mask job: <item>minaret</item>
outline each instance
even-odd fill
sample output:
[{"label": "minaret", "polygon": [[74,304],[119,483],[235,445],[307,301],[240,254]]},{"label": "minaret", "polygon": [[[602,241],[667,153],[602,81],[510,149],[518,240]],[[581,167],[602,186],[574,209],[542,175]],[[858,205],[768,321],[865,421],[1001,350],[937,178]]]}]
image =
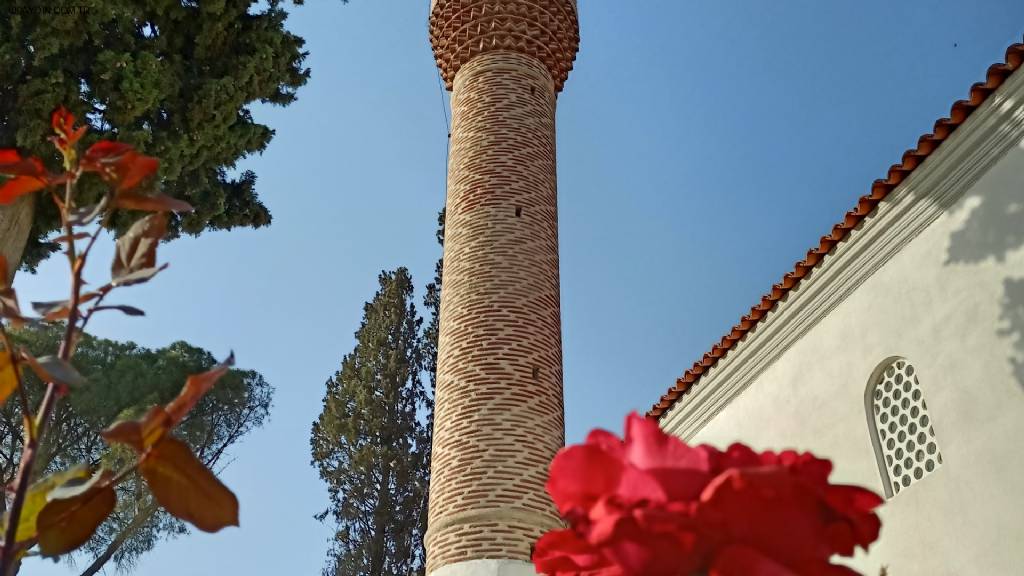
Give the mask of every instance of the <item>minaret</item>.
[{"label": "minaret", "polygon": [[440,335],[427,546],[427,574],[433,576],[514,576],[535,574],[530,559],[531,545],[541,533],[561,525],[544,488],[549,462],[564,442],[564,426],[555,154],[555,104],[579,48],[576,0],[432,0],[429,34],[438,66],[451,94],[452,126],[448,174]]}]

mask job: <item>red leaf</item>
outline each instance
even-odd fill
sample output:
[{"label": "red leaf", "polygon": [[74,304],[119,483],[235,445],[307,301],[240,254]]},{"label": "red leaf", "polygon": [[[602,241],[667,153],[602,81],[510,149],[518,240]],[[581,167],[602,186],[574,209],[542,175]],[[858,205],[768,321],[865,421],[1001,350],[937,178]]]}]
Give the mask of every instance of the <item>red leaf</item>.
[{"label": "red leaf", "polygon": [[36,358],[23,349],[21,357],[43,382],[51,382],[60,386],[63,394],[69,386],[80,386],[86,383],[85,378],[69,363],[55,356],[49,355]]},{"label": "red leaf", "polygon": [[233,352],[224,362],[203,373],[190,376],[179,395],[165,406],[153,406],[141,419],[118,422],[101,432],[101,436],[109,443],[120,443],[129,445],[141,453],[161,443],[173,427],[183,420],[199,400],[205,395],[218,379],[224,375],[234,363]]},{"label": "red leaf", "polygon": [[23,157],[16,149],[0,149],[0,174],[15,176],[0,185],[0,204],[9,204],[20,196],[34,192],[45,187],[50,179],[41,161],[34,157]]},{"label": "red leaf", "polygon": [[108,196],[104,196],[98,203],[92,205],[80,206],[75,207],[69,215],[69,222],[74,226],[83,226],[88,224],[101,214],[108,204]]},{"label": "red leaf", "polygon": [[[166,215],[162,213],[156,213],[147,216],[135,222],[131,227],[116,243],[116,252],[111,273],[114,285],[128,285],[146,281],[159,270],[156,266],[156,249],[159,242],[166,233]],[[152,270],[152,274],[138,274]]]},{"label": "red leaf", "polygon": [[174,425],[182,421],[200,399],[210,390],[217,380],[225,374],[234,363],[234,356],[232,352],[224,362],[203,373],[189,376],[180,394],[165,407]]},{"label": "red leaf", "polygon": [[238,526],[238,499],[192,452],[186,444],[174,438],[167,437],[151,449],[140,461],[139,470],[159,503],[173,516],[191,523],[201,530],[214,533],[227,526]]},{"label": "red leaf", "polygon": [[[32,304],[34,311],[40,315],[44,321],[51,322],[64,319],[68,317],[71,309],[71,302],[66,300],[64,301],[34,302]],[[79,301],[80,305],[95,299],[100,295],[100,292],[88,292],[80,296]]]},{"label": "red leaf", "polygon": [[75,130],[74,125],[77,118],[62,105],[54,110],[51,114],[51,125],[54,132],[66,138],[70,136],[73,137],[77,132],[85,130],[85,126]]},{"label": "red leaf", "polygon": [[[56,471],[46,475],[31,485],[26,494],[16,532],[15,540],[20,543],[33,539],[38,535],[37,519],[42,509],[46,506],[49,494],[63,486],[90,478],[87,466],[77,465],[67,470]],[[9,525],[9,511],[3,515],[2,524],[5,529]]]},{"label": "red leaf", "polygon": [[2,185],[0,185],[0,204],[5,205],[11,204],[14,200],[23,195],[35,192],[46,187],[46,181],[34,177],[24,176],[18,176],[7,181]]},{"label": "red leaf", "polygon": [[109,444],[119,443],[120,444],[127,444],[139,452],[143,451],[145,447],[143,440],[142,426],[138,421],[132,420],[126,420],[124,421],[116,422],[100,432],[100,436]]},{"label": "red leaf", "polygon": [[137,307],[126,305],[106,305],[93,308],[94,311],[109,310],[117,310],[129,316],[144,316],[145,312]]},{"label": "red leaf", "polygon": [[163,406],[152,406],[140,420],[128,420],[115,423],[100,433],[101,437],[109,444],[116,443],[127,444],[140,453],[160,442],[172,426],[171,418]]},{"label": "red leaf", "polygon": [[82,159],[81,167],[83,171],[92,172],[98,172],[103,179],[116,184],[117,190],[122,191],[132,188],[146,178],[155,174],[159,166],[159,159],[140,154],[130,145],[123,143],[103,140],[92,145],[86,152]]},{"label": "red leaf", "polygon": [[134,187],[146,178],[156,173],[159,167],[159,160],[155,158],[135,153],[130,155],[126,161],[122,163],[123,169],[117,189],[121,191],[130,189]]},{"label": "red leaf", "polygon": [[49,174],[40,160],[34,157],[23,157],[15,148],[0,149],[0,174],[14,177],[0,185],[0,204],[11,204],[17,197],[40,190],[48,185],[62,183],[67,179],[65,175],[57,176]]},{"label": "red leaf", "polygon": [[112,280],[110,286],[126,286],[144,283],[148,281],[157,274],[167,268],[168,264],[166,263],[160,266],[140,269],[133,272],[127,273]]},{"label": "red leaf", "polygon": [[135,149],[127,143],[104,140],[101,140],[89,147],[82,158],[83,164],[98,165],[105,163],[112,163],[117,161],[125,154]]},{"label": "red leaf", "polygon": [[76,117],[63,106],[60,106],[51,113],[51,124],[52,128],[57,135],[53,140],[60,151],[65,152],[75,145],[87,130],[87,126],[82,126],[76,129],[74,125],[76,121]]},{"label": "red leaf", "polygon": [[15,291],[9,287],[0,289],[0,317],[6,318],[12,322],[15,327],[19,327],[23,325],[25,320],[21,313],[18,303]]},{"label": "red leaf", "polygon": [[6,318],[11,321],[13,325],[20,326],[25,321],[21,313],[16,294],[13,288],[10,284],[8,264],[5,257],[0,253],[0,289],[0,317]]},{"label": "red leaf", "polygon": [[11,356],[5,349],[0,352],[0,406],[3,406],[9,396],[17,389],[20,384],[20,380],[16,369],[11,360]]},{"label": "red leaf", "polygon": [[44,556],[55,556],[75,550],[87,542],[99,526],[112,513],[116,506],[116,494],[111,481],[113,474],[107,470],[96,475],[88,482],[78,486],[57,488],[47,495],[48,502],[38,514],[37,524],[40,549]]},{"label": "red leaf", "polygon": [[161,194],[152,195],[152,196],[140,194],[133,192],[121,192],[114,197],[113,207],[122,209],[137,210],[156,212],[171,211],[176,212],[193,212],[193,207],[186,202]]},{"label": "red leaf", "polygon": [[15,149],[10,148],[0,149],[0,174],[15,176],[33,176],[39,178],[45,178],[47,174],[45,168],[40,160],[35,157],[24,157]]}]

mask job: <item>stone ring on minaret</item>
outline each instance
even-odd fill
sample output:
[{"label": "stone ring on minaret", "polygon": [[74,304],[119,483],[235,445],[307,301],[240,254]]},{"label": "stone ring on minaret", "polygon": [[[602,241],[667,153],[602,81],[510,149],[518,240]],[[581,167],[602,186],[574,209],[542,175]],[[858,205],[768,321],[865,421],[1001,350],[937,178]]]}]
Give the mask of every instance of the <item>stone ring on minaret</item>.
[{"label": "stone ring on minaret", "polygon": [[515,52],[533,57],[545,65],[551,74],[556,92],[561,91],[571,69],[579,46],[579,32],[576,0],[432,0],[430,20],[430,39],[437,64],[448,89],[452,89],[455,77],[460,68],[474,57],[486,52],[501,50]]}]

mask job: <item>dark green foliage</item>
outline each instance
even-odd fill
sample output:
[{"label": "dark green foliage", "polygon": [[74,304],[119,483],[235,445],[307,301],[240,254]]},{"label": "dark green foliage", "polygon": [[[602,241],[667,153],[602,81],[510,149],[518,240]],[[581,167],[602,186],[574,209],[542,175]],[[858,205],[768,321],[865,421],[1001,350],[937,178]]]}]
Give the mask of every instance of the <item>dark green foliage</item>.
[{"label": "dark green foliage", "polygon": [[[432,393],[436,383],[436,373],[437,351],[439,332],[439,324],[443,262],[443,258],[439,258],[435,265],[435,276],[432,282],[427,285],[423,301],[424,306],[431,314],[423,333],[423,340],[424,354],[426,361],[425,369],[429,374],[431,384],[430,388]],[[445,227],[445,213],[443,209],[438,215],[438,228],[435,238],[443,248]],[[432,410],[430,415],[432,423]]]},{"label": "dark green foliage", "polygon": [[[118,419],[141,415],[150,405],[167,403],[178,394],[189,375],[206,371],[218,362],[211,353],[183,342],[176,342],[165,348],[150,350],[131,343],[117,342],[85,335],[78,344],[74,364],[87,380],[85,385],[74,390],[55,412],[40,461],[40,468],[47,471],[67,468],[81,462],[96,464],[103,462],[115,470],[134,456],[123,448],[109,449],[97,433]],[[226,374],[200,402],[176,430],[175,435],[187,443],[201,460],[216,471],[226,450],[239,439],[263,423],[271,405],[272,388],[256,371],[235,369]],[[119,487],[119,504],[117,510],[100,528],[79,554],[96,569],[111,558],[121,568],[129,567],[160,540],[186,532],[185,525],[157,507],[144,483],[133,476]],[[3,482],[10,482],[21,450],[21,417],[18,401],[12,397],[0,411],[0,462]],[[56,325],[37,329],[13,332],[15,343],[38,355],[54,352],[63,333],[63,326]],[[29,391],[37,401],[42,391],[42,384],[26,371]]]},{"label": "dark green foliage", "polygon": [[[271,214],[257,196],[254,173],[230,174],[239,159],[264,150],[274,134],[272,129],[253,121],[248,106],[255,102],[288,105],[308,78],[302,39],[285,30],[286,13],[278,0],[259,2],[252,0],[79,0],[75,4],[86,9],[63,14],[27,10],[5,13],[0,20],[0,145],[21,147],[57,166],[56,155],[47,140],[49,112],[61,103],[92,127],[85,146],[101,138],[121,140],[161,160],[160,184],[164,193],[190,202],[197,210],[171,222],[171,237],[214,229],[269,225]],[[57,214],[50,202],[40,202],[22,262],[30,269],[55,249],[45,238],[58,226]],[[136,216],[127,214],[114,224],[120,229]],[[99,192],[84,186],[80,193],[86,198]]]},{"label": "dark green foliage", "polygon": [[312,461],[329,487],[330,507],[320,518],[332,515],[337,524],[337,531],[324,574],[330,576],[404,576],[423,573],[422,535],[429,467],[429,434],[420,417],[429,400],[420,375],[425,364],[420,331],[421,322],[413,302],[413,283],[405,268],[379,275],[380,290],[364,308],[364,318],[356,334],[356,347],[342,361],[341,370],[328,380],[322,413],[311,429]]},{"label": "dark green foliage", "polygon": [[[424,369],[429,379],[429,394],[426,400],[426,430],[427,436],[425,466],[426,484],[429,488],[431,456],[432,458],[432,436],[434,420],[434,396],[436,387],[438,347],[439,340],[441,295],[443,264],[443,258],[439,258],[435,265],[435,276],[432,282],[426,286],[423,302],[424,307],[430,314],[421,336],[424,365]],[[438,227],[436,238],[443,249],[445,228],[445,210],[443,209],[438,215]],[[425,493],[421,519],[421,536],[425,535],[427,527],[427,510],[426,499],[429,494]],[[420,549],[424,548],[425,543],[421,540],[418,545]]]}]

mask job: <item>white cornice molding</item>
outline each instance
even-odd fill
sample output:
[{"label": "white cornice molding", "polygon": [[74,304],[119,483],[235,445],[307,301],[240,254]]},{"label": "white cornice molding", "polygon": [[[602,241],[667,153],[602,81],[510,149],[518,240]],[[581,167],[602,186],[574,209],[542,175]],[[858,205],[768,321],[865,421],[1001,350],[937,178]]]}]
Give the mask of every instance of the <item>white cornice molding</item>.
[{"label": "white cornice molding", "polygon": [[957,200],[1008,151],[1024,140],[1024,73],[1014,73],[902,183],[880,202],[873,213],[847,235],[832,251],[711,369],[704,373],[689,392],[678,399],[662,420],[662,428],[688,441],[786,351],[881,267],[948,209]]}]

